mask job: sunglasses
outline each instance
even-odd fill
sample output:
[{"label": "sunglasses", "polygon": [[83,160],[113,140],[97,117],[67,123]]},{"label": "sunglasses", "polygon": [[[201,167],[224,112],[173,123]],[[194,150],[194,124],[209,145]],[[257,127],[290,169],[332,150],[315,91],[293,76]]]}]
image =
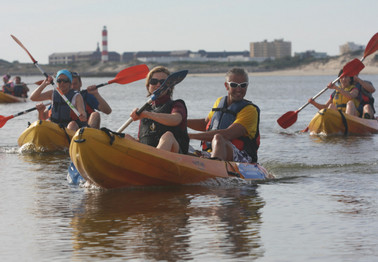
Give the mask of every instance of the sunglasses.
[{"label": "sunglasses", "polygon": [[231,82],[227,82],[228,85],[232,88],[237,88],[239,86],[244,89],[245,88],[247,87],[249,83],[247,82],[239,83]]},{"label": "sunglasses", "polygon": [[70,83],[70,80],[66,79],[59,79],[58,78],[57,83]]},{"label": "sunglasses", "polygon": [[149,84],[153,85],[157,85],[159,82],[161,86],[162,83],[163,84],[166,79],[162,79],[160,80],[155,78],[151,78],[149,82]]}]

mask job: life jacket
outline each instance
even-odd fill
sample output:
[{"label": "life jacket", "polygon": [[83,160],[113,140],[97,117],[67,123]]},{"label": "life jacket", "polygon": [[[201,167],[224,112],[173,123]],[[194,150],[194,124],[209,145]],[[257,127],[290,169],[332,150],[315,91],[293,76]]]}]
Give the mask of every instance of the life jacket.
[{"label": "life jacket", "polygon": [[87,118],[89,119],[91,113],[92,113],[96,110],[90,106],[87,101],[88,97],[89,94],[87,90],[83,90],[81,91],[80,92],[81,96],[82,95],[84,103],[85,110],[87,114]]},{"label": "life jacket", "polygon": [[[229,127],[236,119],[237,114],[246,106],[251,105],[255,107],[258,113],[257,125],[256,134],[252,140],[249,136],[243,136],[232,140],[231,143],[235,145],[239,150],[243,150],[247,152],[252,158],[252,162],[257,162],[257,151],[259,147],[260,143],[259,123],[260,121],[260,111],[259,107],[254,104],[250,101],[244,99],[240,101],[232,103],[229,107],[227,104],[227,96],[221,98],[217,108],[211,108],[214,113],[206,129],[208,131],[212,130],[225,129]],[[202,141],[203,150],[211,150],[211,142]]]},{"label": "life jacket", "polygon": [[24,94],[25,94],[23,85],[21,84],[15,84],[14,86],[14,90],[13,92],[14,96],[21,97],[23,93]]},{"label": "life jacket", "polygon": [[[358,98],[360,102],[360,104],[359,108],[362,109],[367,104],[371,105],[375,113],[374,102],[374,96],[373,98],[372,93],[369,92],[362,87],[360,83],[356,83],[356,87],[357,87],[359,91],[359,95]],[[371,82],[370,83],[371,85]]]},{"label": "life jacket", "polygon": [[4,93],[13,95],[13,92],[8,89],[13,87],[13,82],[9,82],[5,84],[4,84],[2,88],[2,89]]},{"label": "life jacket", "polygon": [[[60,124],[64,124],[62,125],[67,126],[70,121],[78,119],[76,115],[74,114],[69,106],[63,99],[60,95],[57,90],[53,90],[53,99],[52,106],[49,113],[50,117],[49,117],[51,121]],[[70,102],[72,103],[73,98],[77,92],[76,90],[70,89],[65,95]]]},{"label": "life jacket", "polygon": [[[138,137],[140,142],[155,147],[157,146],[161,137],[164,133],[168,131],[172,132],[180,147],[180,153],[187,154],[189,147],[189,137],[187,132],[186,123],[186,118],[185,121],[185,126],[184,130],[181,126],[167,126],[147,118],[143,118],[140,122],[139,131]],[[177,102],[181,102],[185,106],[185,110],[187,111],[186,106],[184,101],[179,99],[174,101],[170,100],[166,103],[161,105],[155,106],[148,106],[145,110],[152,112],[161,113],[171,113],[173,104]]]},{"label": "life jacket", "polygon": [[[331,95],[332,101],[332,103],[336,105],[337,109],[343,111],[341,112],[345,112],[346,110],[346,105],[348,101],[353,100],[353,101],[357,109],[360,103],[358,99],[359,98],[356,98],[350,99],[344,96],[338,91],[334,91]],[[354,85],[351,85],[342,89],[347,92],[348,92],[352,91],[355,87]]]}]

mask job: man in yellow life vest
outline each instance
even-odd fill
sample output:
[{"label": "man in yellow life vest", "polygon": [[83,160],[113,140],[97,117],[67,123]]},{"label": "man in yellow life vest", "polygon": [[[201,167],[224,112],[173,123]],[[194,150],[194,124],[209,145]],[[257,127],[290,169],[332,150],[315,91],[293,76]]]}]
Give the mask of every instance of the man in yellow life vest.
[{"label": "man in yellow life vest", "polygon": [[[331,95],[328,101],[324,104],[320,104],[316,102],[311,98],[307,101],[313,105],[320,110],[320,109],[327,108],[339,110],[347,114],[356,116],[360,116],[360,113],[356,110],[359,106],[360,102],[358,98],[359,92],[358,88],[353,84],[353,77],[347,76],[342,76],[339,81],[340,86],[334,85],[336,84],[329,83],[327,87],[335,90]],[[339,77],[343,72],[342,69],[339,73]]]}]

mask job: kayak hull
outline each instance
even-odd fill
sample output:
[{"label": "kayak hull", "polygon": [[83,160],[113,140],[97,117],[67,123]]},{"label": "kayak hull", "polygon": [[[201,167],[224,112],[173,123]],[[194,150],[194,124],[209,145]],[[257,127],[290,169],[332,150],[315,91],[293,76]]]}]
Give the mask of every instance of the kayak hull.
[{"label": "kayak hull", "polygon": [[18,145],[26,150],[36,152],[46,152],[63,151],[67,151],[69,147],[70,141],[73,135],[74,135],[74,131],[61,127],[57,124],[53,122],[49,121],[38,120],[29,125],[29,127],[25,130],[23,132],[18,139]]},{"label": "kayak hull", "polygon": [[[140,143],[128,136],[124,138],[114,135],[110,136],[104,132],[100,130],[89,128],[81,128],[74,136],[71,143],[69,151],[72,161],[82,176],[91,183],[104,188],[114,188],[144,186],[158,186],[177,185],[194,184],[217,178],[228,178],[236,175],[248,180],[265,180],[273,177],[261,166],[257,164],[244,164],[207,159],[189,155],[178,154],[162,150]],[[244,170],[245,176],[242,175],[239,170]]]},{"label": "kayak hull", "polygon": [[0,103],[11,103],[26,102],[27,100],[26,98],[14,96],[9,94],[3,93],[5,92],[0,92]]},{"label": "kayak hull", "polygon": [[365,135],[374,134],[378,133],[378,121],[375,119],[365,119],[358,117],[346,114],[334,109],[322,109],[316,114],[309,124],[309,130],[310,134],[337,135]]}]

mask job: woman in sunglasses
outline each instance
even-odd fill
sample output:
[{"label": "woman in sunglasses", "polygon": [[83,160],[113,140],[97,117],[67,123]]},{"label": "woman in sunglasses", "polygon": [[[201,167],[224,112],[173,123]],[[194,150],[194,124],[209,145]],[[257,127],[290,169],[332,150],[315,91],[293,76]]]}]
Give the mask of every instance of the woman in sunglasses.
[{"label": "woman in sunglasses", "polygon": [[217,98],[212,109],[206,118],[200,119],[188,119],[188,127],[201,132],[188,135],[192,139],[202,140],[202,156],[228,161],[257,163],[257,152],[259,145],[260,138],[259,131],[260,111],[258,107],[251,102],[244,99],[249,83],[248,74],[243,68],[234,68],[226,73],[226,80],[224,84],[227,92],[226,96]]},{"label": "woman in sunglasses", "polygon": [[72,73],[64,69],[57,72],[56,79],[57,85],[58,87],[80,114],[79,119],[81,124],[79,125],[76,121],[78,118],[68,105],[59,94],[57,90],[53,90],[43,91],[48,85],[52,83],[53,79],[51,76],[48,76],[37,89],[34,90],[30,97],[31,101],[40,101],[51,100],[52,104],[50,109],[46,111],[46,107],[43,103],[37,104],[36,107],[39,113],[39,119],[44,120],[48,119],[56,123],[63,125],[69,129],[76,130],[83,126],[87,126],[87,119],[82,96],[77,92],[72,89]]},{"label": "woman in sunglasses", "polygon": [[[189,138],[187,132],[187,109],[184,100],[172,100],[172,96],[174,87],[170,87],[164,92],[148,107],[141,114],[137,115],[138,108],[134,109],[130,115],[131,118],[135,121],[140,120],[138,139],[141,143],[147,144],[157,148],[173,152],[186,154],[188,152],[189,142]],[[161,65],[152,69],[146,77],[146,85],[148,96],[152,95],[155,90],[159,89],[166,79],[170,74],[169,70]]]}]

